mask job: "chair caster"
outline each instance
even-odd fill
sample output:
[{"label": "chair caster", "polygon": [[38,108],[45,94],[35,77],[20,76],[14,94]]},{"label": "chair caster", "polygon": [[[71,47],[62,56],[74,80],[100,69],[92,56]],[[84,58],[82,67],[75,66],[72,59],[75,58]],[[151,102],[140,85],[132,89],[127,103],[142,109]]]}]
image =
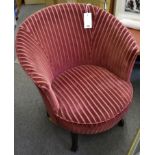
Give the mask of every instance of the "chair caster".
[{"label": "chair caster", "polygon": [[78,149],[78,134],[72,133],[71,132],[72,143],[71,150],[72,152],[76,152]]},{"label": "chair caster", "polygon": [[118,126],[123,127],[124,125],[124,120],[123,119],[118,122]]}]

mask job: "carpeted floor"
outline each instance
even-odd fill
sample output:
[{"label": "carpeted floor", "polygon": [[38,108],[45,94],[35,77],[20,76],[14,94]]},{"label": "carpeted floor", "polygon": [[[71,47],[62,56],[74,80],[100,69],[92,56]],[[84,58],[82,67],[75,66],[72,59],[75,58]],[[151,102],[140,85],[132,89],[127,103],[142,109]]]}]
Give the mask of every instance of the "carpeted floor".
[{"label": "carpeted floor", "polygon": [[[69,132],[59,127],[54,125],[47,119],[46,114],[45,108],[43,104],[43,101],[37,89],[21,68],[18,63],[15,63],[15,97],[15,145],[15,155],[73,155],[71,154],[81,155],[126,155],[131,144],[135,134],[140,125],[140,93],[139,89],[140,85],[139,78],[139,66],[135,66],[132,76],[132,81],[134,89],[134,94],[133,103],[128,113],[125,118],[125,126],[122,128],[117,126],[110,130],[106,132],[100,134],[94,135],[79,135],[79,149],[77,153],[73,153],[69,150],[71,145],[71,140]],[[18,25],[27,16],[33,12],[43,7],[43,5],[31,5],[29,6],[23,6],[20,13],[19,18]]]}]

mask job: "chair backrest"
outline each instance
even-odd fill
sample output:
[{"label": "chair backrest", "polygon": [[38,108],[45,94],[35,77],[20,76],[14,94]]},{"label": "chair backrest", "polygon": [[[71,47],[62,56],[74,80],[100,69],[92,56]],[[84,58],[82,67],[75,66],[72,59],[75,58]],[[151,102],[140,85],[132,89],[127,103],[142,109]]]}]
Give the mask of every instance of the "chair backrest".
[{"label": "chair backrest", "polygon": [[[26,30],[30,32],[30,33],[35,39],[44,51],[41,52],[44,52],[49,58],[51,63],[51,67],[53,70],[53,74],[57,75],[59,73],[68,68],[79,65],[83,64],[87,64],[91,62],[89,57],[91,52],[91,29],[84,29],[84,23],[83,19],[84,13],[86,10],[86,5],[82,4],[59,4],[57,5],[51,6],[41,10],[32,15],[25,20],[21,25],[23,28],[24,26]],[[92,6],[88,6],[88,10],[92,12],[94,17],[95,10],[98,8]]]},{"label": "chair backrest", "polygon": [[[129,61],[126,55],[125,59],[121,55],[122,49],[126,48],[126,44],[130,44],[131,42],[132,47],[135,46],[135,42],[133,45],[132,43],[134,39],[129,39],[132,37],[127,30],[115,17],[99,8],[91,5],[79,4],[59,4],[57,5],[51,6],[41,10],[36,13],[32,15],[24,21],[21,27],[25,28],[38,44],[42,48],[42,52],[48,57],[53,75],[55,76],[60,73],[69,68],[80,65],[85,64],[93,64],[106,67],[107,68],[116,74],[118,73],[118,70],[124,69],[128,63],[123,61]],[[93,28],[89,29],[84,29],[84,22],[83,18],[86,11],[92,12]],[[118,58],[121,61],[118,64]],[[124,43],[119,40],[124,40]],[[39,51],[37,54],[39,55]]]}]

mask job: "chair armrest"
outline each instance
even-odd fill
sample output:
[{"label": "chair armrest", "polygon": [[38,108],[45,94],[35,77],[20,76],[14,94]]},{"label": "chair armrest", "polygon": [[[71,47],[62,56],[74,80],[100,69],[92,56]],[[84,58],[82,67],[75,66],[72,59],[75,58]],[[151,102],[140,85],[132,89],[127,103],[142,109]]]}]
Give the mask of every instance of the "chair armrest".
[{"label": "chair armrest", "polygon": [[45,94],[48,95],[48,98],[52,107],[55,112],[57,112],[59,108],[59,105],[57,99],[53,90],[52,89],[51,84],[53,79],[53,75],[51,70],[48,56],[45,50],[42,48],[41,47],[39,43],[35,38],[30,31],[26,30],[26,28],[21,26],[18,31],[16,39],[16,50],[17,56],[21,65],[26,72],[30,77],[38,88]]},{"label": "chair armrest", "polygon": [[95,52],[93,52],[97,55],[96,58],[96,63],[106,68],[110,71],[118,76],[122,79],[129,82],[130,78],[132,69],[137,56],[139,53],[139,48],[134,38],[127,28],[120,23],[115,17],[110,14],[100,11],[100,13],[98,13],[97,17],[100,17],[100,14],[103,14],[103,18],[96,23],[96,26],[94,34],[96,34],[94,37],[93,44],[94,44],[93,48]]},{"label": "chair armrest", "polygon": [[112,60],[110,64],[108,64],[109,70],[111,70],[117,75],[124,80],[129,82],[130,80],[132,70],[136,59],[139,54],[139,47],[136,42],[134,37],[133,36],[129,31],[127,28],[123,28],[121,25],[116,31],[118,31],[116,36],[114,36],[114,40],[116,41],[111,43],[111,47],[112,51],[110,52],[114,53],[111,55],[113,58],[112,57],[113,63]]}]

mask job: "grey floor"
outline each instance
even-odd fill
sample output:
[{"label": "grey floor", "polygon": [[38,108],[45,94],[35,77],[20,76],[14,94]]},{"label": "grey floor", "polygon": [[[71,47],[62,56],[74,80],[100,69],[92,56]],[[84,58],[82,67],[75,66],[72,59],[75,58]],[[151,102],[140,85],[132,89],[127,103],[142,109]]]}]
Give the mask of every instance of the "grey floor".
[{"label": "grey floor", "polygon": [[[41,97],[38,91],[32,82],[27,76],[21,68],[15,59],[15,91],[15,114],[14,112],[15,120],[15,155],[70,155],[74,154],[79,155],[127,155],[127,152],[131,144],[135,134],[140,125],[140,98],[139,100],[140,93],[139,89],[140,85],[139,78],[139,67],[135,67],[132,76],[132,80],[134,91],[133,103],[129,111],[125,117],[125,127],[121,128],[117,126],[106,132],[100,134],[92,135],[79,135],[79,148],[78,152],[74,153],[70,152],[69,150],[71,143],[70,135],[69,132],[59,127],[54,125],[47,119],[46,114],[45,108]],[[18,24],[20,24],[26,16],[43,7],[43,5],[31,5],[29,6],[23,6],[20,13],[19,18]]]}]

